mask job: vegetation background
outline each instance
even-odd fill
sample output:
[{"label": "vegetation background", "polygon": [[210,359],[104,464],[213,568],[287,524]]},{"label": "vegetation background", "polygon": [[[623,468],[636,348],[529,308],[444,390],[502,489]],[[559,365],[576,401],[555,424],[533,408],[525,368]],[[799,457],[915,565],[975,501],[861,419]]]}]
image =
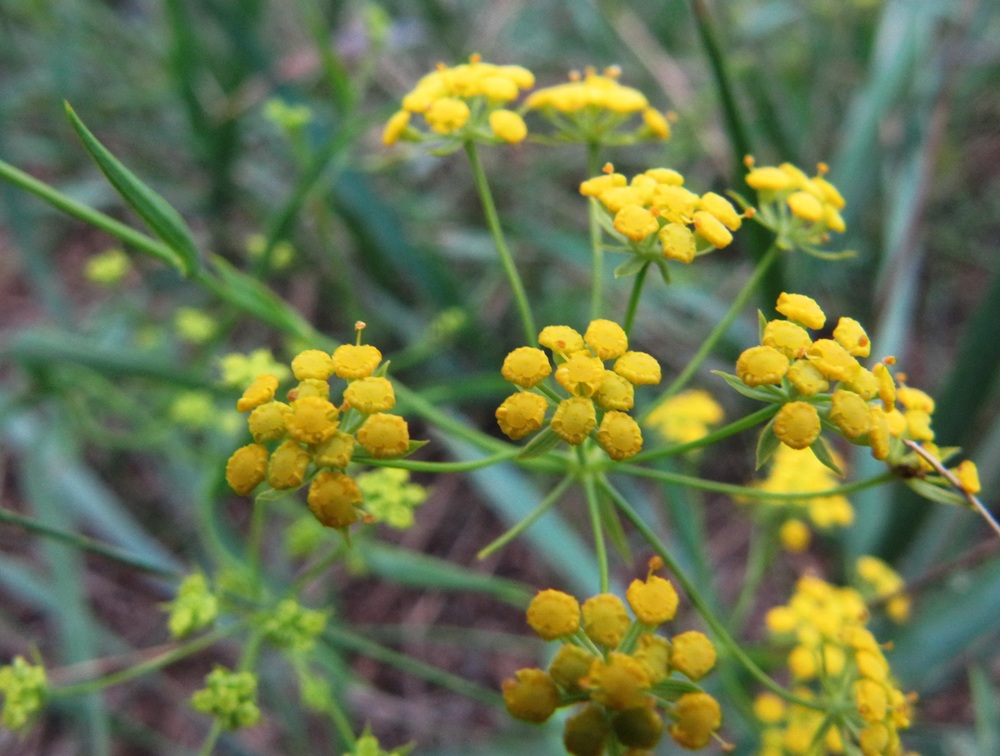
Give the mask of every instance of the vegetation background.
[{"label": "vegetation background", "polygon": [[[657,164],[677,167],[698,187],[731,188],[748,146],[760,162],[826,163],[845,198],[851,261],[784,260],[782,283],[866,324],[880,353],[896,354],[912,383],[939,398],[934,424],[943,443],[964,447],[981,469],[985,502],[996,507],[1000,485],[1000,264],[1000,7],[990,0],[705,0],[340,2],[240,0],[4,0],[0,5],[0,158],[111,215],[136,223],[84,151],[62,113],[67,100],[104,144],[183,213],[205,250],[254,271],[319,330],[344,341],[358,318],[393,364],[393,375],[430,400],[488,429],[504,389],[497,368],[516,340],[511,303],[462,160],[381,147],[381,126],[413,83],[439,60],[454,63],[477,51],[488,61],[526,65],[543,85],[562,81],[569,69],[620,64],[625,81],[677,115],[672,142],[608,155],[626,175]],[[161,604],[173,596],[177,577],[240,540],[248,505],[225,490],[222,467],[242,437],[231,411],[236,393],[219,385],[218,356],[268,346],[283,360],[300,345],[145,258],[115,287],[100,286],[85,277],[87,261],[114,241],[6,184],[0,184],[0,475],[3,508],[40,526],[0,525],[0,658],[40,651],[54,682],[119,667],[169,643]],[[572,504],[495,557],[478,563],[474,553],[537,502],[544,489],[511,466],[420,480],[432,488],[412,530],[369,537],[303,601],[334,608],[339,622],[325,636],[326,668],[359,728],[367,721],[386,746],[415,740],[420,753],[557,753],[558,732],[513,724],[496,705],[499,682],[542,652],[527,636],[518,602],[525,591],[554,584],[585,596],[594,587],[593,559],[578,537]],[[908,744],[926,754],[1000,753],[1000,549],[977,516],[911,498],[898,486],[853,498],[858,521],[842,535],[778,565],[764,587],[757,611],[784,600],[795,575],[812,568],[835,578],[851,555],[875,552],[892,562],[914,586],[914,619],[894,637],[893,669],[922,699]],[[584,323],[588,257],[585,206],[575,191],[585,172],[582,150],[525,145],[486,155],[500,208],[540,322]],[[186,702],[214,661],[232,661],[237,651],[225,644],[157,674],[78,701],[59,701],[26,738],[0,732],[0,753],[192,753],[208,727]],[[740,245],[690,267],[650,296],[638,316],[636,335],[675,373],[725,309],[751,267]],[[705,532],[685,537],[684,491],[635,491],[663,519],[689,565],[711,560],[716,601],[732,597],[741,582],[748,520],[729,499],[709,498]],[[220,742],[221,754],[340,752],[329,729],[301,707],[290,670],[276,662],[261,668],[265,724]],[[706,466],[709,474],[742,483],[750,476],[749,439]],[[76,531],[142,559],[144,570],[39,530]],[[709,367],[726,366],[755,336],[755,314],[747,312]],[[218,325],[206,340],[192,344],[176,327],[184,307],[209,314]],[[269,249],[295,248],[288,265],[269,267],[247,252],[253,234]],[[439,458],[461,458],[469,450],[418,422]],[[296,565],[276,528],[267,563],[280,576]],[[178,416],[178,398],[209,396],[208,413]],[[298,124],[268,102],[308,107],[309,120]],[[608,292],[623,311],[627,288],[611,283]],[[739,397],[721,396],[732,418],[742,412]],[[865,455],[858,455],[852,475],[866,475]],[[726,735],[741,743],[738,715]],[[723,393],[706,373],[700,384]]]}]

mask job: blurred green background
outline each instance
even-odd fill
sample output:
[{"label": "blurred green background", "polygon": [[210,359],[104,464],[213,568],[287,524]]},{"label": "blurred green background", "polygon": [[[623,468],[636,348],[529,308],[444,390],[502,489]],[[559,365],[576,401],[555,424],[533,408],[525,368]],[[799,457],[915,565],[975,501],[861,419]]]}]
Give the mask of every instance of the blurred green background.
[{"label": "blurred green background", "polygon": [[[200,247],[261,278],[322,334],[349,340],[355,320],[393,361],[393,375],[430,400],[487,429],[504,388],[495,367],[517,342],[515,314],[462,160],[381,146],[381,126],[416,80],[439,60],[452,64],[478,51],[487,61],[527,65],[543,86],[563,81],[569,69],[621,65],[624,81],[678,116],[671,142],[607,154],[624,174],[666,164],[706,190],[735,187],[744,150],[762,162],[826,163],[845,198],[850,262],[783,259],[779,286],[816,297],[831,316],[850,315],[865,324],[879,354],[894,354],[911,382],[938,397],[935,425],[941,445],[960,445],[979,466],[986,505],[996,506],[1000,475],[1000,423],[996,378],[1000,355],[1000,7],[990,0],[732,0],[728,2],[346,2],[238,0],[4,0],[0,5],[0,159],[129,224],[139,224],[91,161],[62,113],[66,100],[109,149],[176,207],[193,229]],[[136,557],[143,570],[13,525],[0,526],[0,657],[37,650],[69,680],[89,658],[123,656],[167,641],[159,603],[172,597],[173,575],[236,549],[246,507],[225,492],[221,469],[242,435],[230,409],[237,392],[219,384],[218,356],[268,346],[282,360],[304,345],[138,254],[121,283],[109,287],[87,278],[88,261],[117,242],[6,183],[0,183],[0,423],[4,508],[58,530],[80,531]],[[517,664],[530,663],[540,647],[522,638],[519,610],[492,600],[506,583],[472,581],[475,574],[589,591],[594,570],[569,518],[561,518],[483,567],[472,556],[545,492],[515,468],[435,480],[427,515],[390,550],[372,538],[312,601],[332,603],[353,625],[478,685],[457,694],[351,654],[364,649],[330,641],[328,667],[357,724],[369,720],[386,745],[417,739],[420,753],[558,752],[549,735],[508,723],[489,695]],[[894,638],[893,668],[923,698],[910,744],[924,753],[997,753],[1000,745],[996,692],[1000,678],[1000,552],[980,518],[911,497],[898,486],[854,496],[855,526],[785,572],[812,567],[837,572],[842,555],[881,554],[918,586],[914,620]],[[585,171],[583,150],[526,145],[485,155],[501,213],[540,322],[585,322],[588,263],[585,207],[575,190]],[[60,702],[25,741],[0,733],[2,752],[189,753],[197,748],[205,726],[185,705],[210,659],[80,703]],[[672,287],[649,290],[635,332],[676,373],[725,309],[752,266],[740,245],[679,272]],[[331,738],[287,694],[291,673],[276,666],[266,674],[268,725],[222,744],[225,753],[295,753]],[[735,541],[746,524],[727,501],[712,501],[709,553]],[[708,367],[725,367],[755,337],[756,319],[748,311]],[[740,581],[740,560],[724,560],[714,588],[727,596]],[[467,584],[439,565],[414,573],[419,551],[456,563]],[[470,451],[419,424],[444,458]],[[608,283],[613,312],[624,311],[626,283]],[[856,478],[878,471],[862,453],[851,467]],[[275,571],[292,569],[275,533]],[[428,640],[428,624],[458,628]],[[748,467],[734,463],[721,471],[745,479]],[[200,337],[193,309],[212,318]],[[730,414],[746,409],[726,396]]]}]

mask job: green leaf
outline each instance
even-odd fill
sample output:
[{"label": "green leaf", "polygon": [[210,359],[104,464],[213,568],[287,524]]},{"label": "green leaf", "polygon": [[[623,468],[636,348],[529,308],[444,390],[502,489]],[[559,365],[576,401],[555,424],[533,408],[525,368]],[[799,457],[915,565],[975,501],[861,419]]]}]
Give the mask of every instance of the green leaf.
[{"label": "green leaf", "polygon": [[964,508],[968,508],[969,504],[965,497],[952,490],[938,486],[924,480],[916,479],[910,479],[905,482],[912,490],[922,497],[937,502],[947,504],[960,506]]},{"label": "green leaf", "polygon": [[561,439],[550,426],[545,426],[547,427],[534,437],[521,451],[516,458],[520,460],[525,460],[537,457],[551,450],[560,443]]},{"label": "green leaf", "polygon": [[763,429],[758,439],[758,443],[756,449],[756,458],[755,469],[759,470],[774,454],[780,446],[781,442],[774,432],[774,418],[772,418]]},{"label": "green leaf", "polygon": [[764,329],[766,328],[768,321],[763,312],[758,309],[759,340],[763,343]]},{"label": "green leaf", "polygon": [[836,463],[824,439],[820,436],[813,443],[810,447],[817,459],[828,468],[840,476],[845,475]]},{"label": "green leaf", "polygon": [[617,266],[614,270],[614,277],[617,279],[636,275],[649,264],[649,260],[634,256]]},{"label": "green leaf", "polygon": [[769,386],[755,387],[750,387],[743,383],[737,376],[716,370],[710,372],[723,378],[729,386],[741,394],[749,398],[770,403],[783,402],[786,398],[778,388]]},{"label": "green leaf", "polygon": [[70,122],[93,159],[115,189],[145,222],[152,232],[179,255],[179,270],[185,275],[190,275],[200,267],[200,256],[189,229],[180,214],[156,192],[144,183],[107,150],[87,128],[67,101],[65,108]]}]

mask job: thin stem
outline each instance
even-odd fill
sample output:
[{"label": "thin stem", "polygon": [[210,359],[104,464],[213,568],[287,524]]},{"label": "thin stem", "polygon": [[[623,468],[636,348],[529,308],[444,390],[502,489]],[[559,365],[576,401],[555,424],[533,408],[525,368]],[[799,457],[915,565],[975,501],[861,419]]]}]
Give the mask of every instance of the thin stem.
[{"label": "thin stem", "polygon": [[369,460],[372,466],[388,467],[421,472],[446,473],[453,472],[465,472],[480,469],[494,464],[512,459],[521,452],[521,448],[513,448],[474,460],[447,462],[424,461],[404,459],[394,460],[389,459],[383,460],[375,459]]},{"label": "thin stem", "polygon": [[734,299],[729,309],[719,323],[714,327],[691,360],[684,369],[642,416],[639,422],[644,422],[654,407],[682,389],[692,377],[728,330],[730,326],[756,290],[767,271],[777,258],[779,253],[778,247],[772,245],[758,263],[753,273],[744,286]]},{"label": "thin stem", "polygon": [[504,546],[522,533],[533,524],[559,500],[573,481],[572,475],[566,475],[563,479],[530,513],[511,528],[477,553],[477,559],[484,559]]},{"label": "thin stem", "polygon": [[[53,697],[66,698],[81,696],[108,688],[132,680],[181,660],[235,634],[246,625],[247,621],[243,620],[215,630],[179,645],[171,644],[171,648],[144,661],[113,673],[84,682],[60,687],[53,687],[48,694]],[[91,665],[97,662],[96,660],[86,664]]]},{"label": "thin stem", "polygon": [[465,147],[472,170],[474,181],[498,255],[513,291],[518,308],[527,343],[532,346],[537,346],[537,330],[526,293],[512,256],[507,246],[493,198],[475,143],[467,140]]},{"label": "thin stem", "polygon": [[[598,216],[600,211],[596,199],[591,198],[588,203],[588,212],[589,234],[592,256],[591,315],[591,320],[600,318],[603,305],[603,284],[604,252],[602,242],[602,234]],[[597,176],[599,169],[599,156],[600,144],[596,142],[587,142],[587,178]]]},{"label": "thin stem", "polygon": [[629,464],[620,464],[614,468],[614,472],[687,486],[692,488],[745,498],[790,501],[800,500],[804,498],[819,498],[837,495],[844,495],[876,486],[894,480],[895,476],[888,472],[866,479],[820,491],[776,492],[764,491],[757,487],[729,484],[662,470],[653,470]]},{"label": "thin stem", "polygon": [[781,405],[776,403],[766,406],[748,416],[720,428],[696,440],[680,444],[673,445],[643,452],[632,458],[632,463],[637,464],[674,456],[702,448],[766,421],[780,409]]},{"label": "thin stem", "polygon": [[[600,512],[600,507],[593,473],[585,469],[582,481],[595,542],[595,550],[599,568],[600,592],[605,593],[609,591],[610,578],[607,552]],[[579,447],[582,467],[585,462],[583,449]]]},{"label": "thin stem", "polygon": [[651,263],[646,262],[635,277],[626,312],[623,325],[626,334],[630,334],[634,321],[643,286],[645,282]]},{"label": "thin stem", "polygon": [[771,557],[770,541],[762,535],[759,528],[755,527],[751,531],[749,538],[749,551],[742,586],[730,616],[730,625],[736,632],[741,629],[752,606],[753,600],[757,595]]},{"label": "thin stem", "polygon": [[656,554],[662,558],[665,564],[681,585],[692,603],[716,637],[758,682],[786,700],[811,709],[824,710],[824,706],[820,703],[801,698],[790,692],[760,669],[732,637],[718,618],[714,615],[693,584],[672,557],[661,541],[624,498],[605,478],[601,477],[597,482],[606,495],[610,497],[625,517],[633,524]]}]

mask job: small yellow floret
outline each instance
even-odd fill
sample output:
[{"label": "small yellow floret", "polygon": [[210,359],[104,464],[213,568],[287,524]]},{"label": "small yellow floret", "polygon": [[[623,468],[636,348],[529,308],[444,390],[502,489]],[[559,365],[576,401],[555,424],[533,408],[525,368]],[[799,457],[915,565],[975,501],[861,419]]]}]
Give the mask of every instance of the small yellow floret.
[{"label": "small yellow floret", "polygon": [[321,350],[312,349],[301,352],[292,360],[291,366],[295,378],[300,381],[308,379],[326,380],[333,374],[333,364],[331,355]]},{"label": "small yellow floret", "polygon": [[327,440],[315,446],[314,455],[314,463],[319,467],[324,467],[344,469],[351,461],[356,441],[353,435],[344,432],[338,429]]},{"label": "small yellow floret", "polygon": [[277,377],[271,374],[263,374],[257,376],[244,392],[236,404],[239,412],[246,412],[274,399],[279,382]]},{"label": "small yellow floret", "polygon": [[555,380],[571,394],[578,396],[591,397],[598,392],[604,380],[605,369],[601,359],[593,356],[588,351],[581,351],[572,355],[555,370]]},{"label": "small yellow floret", "polygon": [[499,426],[504,434],[513,440],[519,440],[537,431],[541,428],[548,405],[546,399],[540,395],[528,392],[517,392],[506,399],[497,409],[495,415]]},{"label": "small yellow floret", "polygon": [[637,204],[627,204],[615,213],[613,225],[616,231],[634,242],[639,242],[658,231],[659,225],[655,216],[647,209]]},{"label": "small yellow floret", "polygon": [[963,460],[957,467],[954,472],[961,485],[963,491],[973,495],[980,493],[981,489],[981,485],[977,467],[973,461],[969,460]]},{"label": "small yellow floret", "polygon": [[356,435],[357,440],[373,457],[382,458],[402,455],[408,450],[410,441],[408,425],[403,417],[382,413],[376,413],[369,416]]},{"label": "small yellow floret", "polygon": [[822,221],[825,217],[825,213],[823,205],[820,200],[808,192],[802,191],[797,191],[788,196],[786,201],[793,214],[798,217],[809,222],[815,222]]},{"label": "small yellow floret", "polygon": [[337,348],[332,355],[335,375],[344,379],[353,379],[366,377],[372,374],[381,361],[382,357],[381,353],[375,346],[368,344],[361,345],[345,344]]},{"label": "small yellow floret", "polygon": [[556,354],[568,355],[581,350],[585,348],[584,339],[576,330],[568,326],[551,325],[544,327],[537,337],[540,345],[549,349]]},{"label": "small yellow floret", "polygon": [[362,502],[362,494],[356,482],[344,473],[325,470],[318,473],[311,484],[307,498],[308,506],[318,521],[324,526],[338,529],[345,528],[360,519],[361,515],[357,508]]},{"label": "small yellow floret", "polygon": [[581,647],[567,642],[559,648],[548,667],[548,672],[557,685],[569,691],[578,692],[582,690],[581,680],[587,675],[595,657],[591,652]]},{"label": "small yellow floret", "polygon": [[829,382],[816,366],[806,359],[797,359],[789,366],[786,376],[799,393],[805,396],[810,396],[829,390]]},{"label": "small yellow floret", "polygon": [[501,687],[505,704],[509,713],[516,718],[530,722],[539,723],[546,721],[554,712],[560,701],[560,694],[555,683],[549,675],[540,669],[520,669],[515,674],[515,679],[504,680]]},{"label": "small yellow floret", "polygon": [[616,711],[620,711],[635,708],[645,704],[646,694],[652,682],[644,667],[633,657],[623,653],[611,652],[606,661],[601,658],[595,659],[586,679],[589,684],[592,700]]},{"label": "small yellow floret", "polygon": [[286,432],[284,417],[291,409],[289,405],[276,401],[271,401],[256,407],[250,414],[248,418],[248,427],[256,443],[262,443],[280,440],[285,436]]},{"label": "small yellow floret", "polygon": [[656,575],[650,575],[646,581],[633,580],[627,590],[626,597],[631,608],[637,619],[641,622],[648,625],[658,625],[671,620],[675,616],[678,605],[678,596],[672,584],[667,580]]},{"label": "small yellow floret", "polygon": [[713,214],[702,209],[693,213],[692,218],[696,233],[717,248],[724,248],[732,242],[732,234],[720,220]]},{"label": "small yellow floret", "polygon": [[776,435],[785,445],[798,450],[808,448],[819,436],[821,429],[820,419],[816,408],[811,404],[799,401],[785,403],[775,416],[773,429]]},{"label": "small yellow floret", "polygon": [[675,443],[689,443],[704,437],[709,433],[709,426],[719,423],[724,417],[723,407],[705,390],[688,390],[679,393],[665,400],[650,413],[646,421],[647,425],[654,427],[665,440]]},{"label": "small yellow floret", "polygon": [[759,191],[781,191],[792,187],[792,182],[788,174],[777,167],[766,166],[752,169],[745,178],[746,183],[751,187]]},{"label": "small yellow floret", "polygon": [[625,175],[616,173],[611,173],[594,177],[584,181],[580,185],[579,190],[581,195],[592,197],[599,197],[608,190],[613,188],[626,186],[628,182]]},{"label": "small yellow floret", "polygon": [[524,346],[511,351],[506,357],[501,369],[501,373],[505,380],[525,388],[530,388],[542,382],[552,371],[551,365],[547,356],[541,349]]},{"label": "small yellow floret", "polygon": [[787,320],[774,319],[768,322],[765,327],[762,336],[762,344],[778,350],[790,359],[796,359],[804,356],[812,341],[807,331],[799,325]]},{"label": "small yellow floret", "polygon": [[522,142],[526,137],[528,132],[526,124],[519,114],[510,110],[501,109],[491,112],[488,120],[491,129],[496,137],[507,143],[514,144]]},{"label": "small yellow floret", "polygon": [[634,386],[622,376],[611,370],[605,370],[604,378],[597,393],[592,397],[601,408],[608,410],[629,411],[634,405]]},{"label": "small yellow floret", "polygon": [[870,355],[871,343],[864,329],[858,321],[848,317],[841,317],[833,333],[834,339],[849,352],[852,356],[866,358]]},{"label": "small yellow floret", "polygon": [[671,131],[669,122],[663,114],[652,108],[647,108],[642,112],[643,121],[646,127],[653,136],[659,139],[666,140],[671,137]]},{"label": "small yellow floret", "polygon": [[699,204],[701,209],[710,213],[726,226],[731,231],[736,231],[741,227],[742,221],[742,217],[736,211],[732,204],[725,197],[713,192],[709,192],[702,195]]},{"label": "small yellow floret", "polygon": [[551,429],[570,445],[578,445],[582,443],[596,426],[596,411],[593,403],[590,399],[583,397],[574,397],[560,402],[551,420]]},{"label": "small yellow floret", "polygon": [[622,639],[630,623],[627,611],[621,599],[611,593],[603,593],[587,599],[581,607],[584,630],[587,636],[596,643],[608,648],[616,647]]},{"label": "small yellow floret", "polygon": [[309,444],[317,444],[329,438],[337,429],[338,421],[338,412],[336,407],[326,399],[312,396],[298,399],[290,405],[291,410],[284,415],[285,426],[289,436],[297,441]]},{"label": "small yellow floret", "polygon": [[640,427],[634,419],[624,412],[616,411],[606,411],[598,430],[598,442],[612,460],[619,461],[635,456],[641,449],[643,440]]},{"label": "small yellow floret", "polygon": [[779,297],[776,306],[776,310],[789,319],[797,322],[810,329],[820,329],[825,325],[826,317],[819,305],[811,298],[805,295],[783,292]]},{"label": "small yellow floret", "polygon": [[712,643],[703,633],[695,631],[689,631],[674,637],[671,642],[672,648],[670,661],[671,667],[685,675],[693,681],[697,681],[710,671],[715,664],[717,657],[716,651]]},{"label": "small yellow floret", "polygon": [[893,411],[897,394],[896,387],[894,380],[886,365],[880,362],[873,367],[873,373],[878,382],[878,394],[883,406],[884,411],[888,413]]},{"label": "small yellow floret", "polygon": [[838,343],[830,339],[817,339],[807,352],[807,359],[811,361],[828,380],[835,381],[844,381],[849,382],[854,379],[861,368],[860,363],[845,349]]},{"label": "small yellow floret", "polygon": [[627,336],[623,328],[615,322],[604,319],[598,319],[590,322],[584,336],[584,341],[599,359],[604,360],[614,359],[624,354],[628,347],[628,341]]},{"label": "small yellow floret", "polygon": [[614,371],[625,378],[634,385],[657,385],[661,379],[661,367],[655,358],[647,353],[636,351],[628,351],[617,359],[613,367]]},{"label": "small yellow floret", "polygon": [[681,223],[671,222],[662,227],[658,233],[658,238],[660,242],[663,256],[668,259],[676,260],[685,264],[691,263],[696,255],[696,240],[692,231],[685,225]]},{"label": "small yellow floret", "polygon": [[811,539],[811,532],[806,524],[802,520],[793,519],[787,521],[781,525],[779,532],[779,538],[784,549],[791,553],[800,553],[806,550],[809,546]]},{"label": "small yellow floret", "polygon": [[569,594],[553,589],[541,590],[532,600],[527,610],[527,623],[542,639],[550,641],[575,633],[580,625],[581,609],[577,600]]},{"label": "small yellow floret", "polygon": [[387,378],[379,376],[370,376],[365,378],[354,380],[344,390],[343,398],[350,406],[364,414],[387,411],[395,405],[395,398],[393,386]]},{"label": "small yellow floret", "polygon": [[748,348],[742,352],[736,363],[736,373],[740,380],[748,386],[753,387],[767,385],[779,384],[787,371],[789,366],[788,358],[781,352],[770,346],[762,345]]},{"label": "small yellow floret", "polygon": [[388,146],[395,144],[403,134],[409,124],[411,116],[410,112],[403,110],[399,110],[390,117],[384,128],[382,136],[383,145]]},{"label": "small yellow floret", "polygon": [[260,444],[255,443],[247,445],[236,450],[228,460],[226,468],[226,479],[231,488],[240,496],[246,496],[264,480],[267,468],[268,452],[266,448]]},{"label": "small yellow floret", "polygon": [[443,97],[433,101],[424,115],[430,128],[436,133],[449,134],[456,132],[466,124],[471,114],[469,107],[463,100],[451,97]]},{"label": "small yellow floret", "polygon": [[712,734],[722,725],[722,714],[718,703],[710,694],[700,693],[686,693],[676,701],[673,711],[675,722],[669,729],[670,734],[677,743],[686,748],[695,750],[703,748],[712,740]]},{"label": "small yellow floret", "polygon": [[281,443],[272,454],[268,465],[267,476],[268,483],[275,489],[282,490],[297,488],[303,483],[310,460],[310,455],[300,444],[293,440],[289,439]]}]

